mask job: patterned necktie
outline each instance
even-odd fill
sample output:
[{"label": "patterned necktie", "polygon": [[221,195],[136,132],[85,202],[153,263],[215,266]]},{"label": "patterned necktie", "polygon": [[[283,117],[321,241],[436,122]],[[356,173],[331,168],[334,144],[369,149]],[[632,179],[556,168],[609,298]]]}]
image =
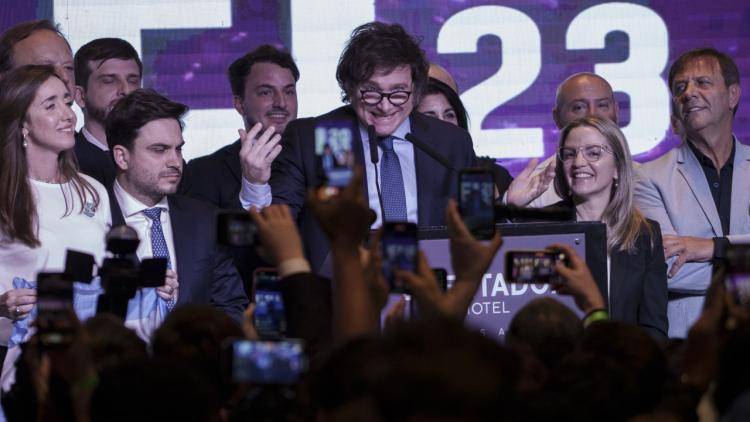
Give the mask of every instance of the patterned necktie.
[{"label": "patterned necktie", "polygon": [[380,140],[380,146],[383,151],[380,168],[381,172],[380,178],[382,186],[383,206],[385,214],[383,217],[383,222],[403,222],[407,221],[407,211],[404,184],[399,159],[393,148],[393,143],[394,137],[388,136]]},{"label": "patterned necktie", "polygon": [[[163,231],[160,218],[163,208],[156,207],[143,210],[143,214],[152,220],[151,229],[151,241],[153,258],[167,258],[167,268],[172,269],[171,261],[169,251]],[[167,307],[170,312],[175,307],[175,301],[172,297],[167,303]]]}]

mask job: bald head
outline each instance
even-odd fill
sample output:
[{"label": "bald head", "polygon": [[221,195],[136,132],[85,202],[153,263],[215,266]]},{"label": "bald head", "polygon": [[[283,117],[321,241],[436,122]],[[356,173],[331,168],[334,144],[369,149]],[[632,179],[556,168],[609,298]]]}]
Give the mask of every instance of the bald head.
[{"label": "bald head", "polygon": [[558,128],[562,128],[575,119],[590,116],[597,116],[618,123],[618,106],[614,98],[613,90],[610,85],[604,78],[592,73],[582,72],[569,77],[559,85],[556,92],[555,105],[553,112],[553,117]]}]

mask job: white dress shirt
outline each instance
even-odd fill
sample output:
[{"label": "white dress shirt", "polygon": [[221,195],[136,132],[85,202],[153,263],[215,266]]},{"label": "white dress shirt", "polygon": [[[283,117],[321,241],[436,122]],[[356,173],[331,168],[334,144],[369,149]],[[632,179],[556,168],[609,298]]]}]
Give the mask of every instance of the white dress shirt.
[{"label": "white dress shirt", "polygon": [[95,146],[103,151],[108,151],[109,149],[107,144],[106,143],[99,140],[84,127],[86,126],[82,127],[81,132],[86,140]]},{"label": "white dress shirt", "polygon": [[[178,273],[179,281],[179,270],[176,258],[167,197],[163,197],[157,204],[151,207],[144,204],[125,191],[119,183],[115,181],[113,191],[125,219],[125,223],[136,231],[140,240],[136,253],[139,260],[153,257],[151,237],[151,229],[153,221],[142,212],[147,209],[157,207],[164,209],[160,215],[162,229],[169,252],[169,256],[172,269]],[[143,288],[138,290],[135,297],[129,304],[125,325],[137,332],[145,341],[149,341],[151,334],[161,323],[165,316],[158,312],[144,315],[143,310],[139,308],[140,303],[139,299],[144,295],[151,294],[152,288]]]},{"label": "white dress shirt", "polygon": [[[410,132],[410,119],[408,118],[390,135],[394,137],[393,148],[399,159],[404,184],[407,214],[407,220],[414,223],[418,223],[418,203],[416,171],[414,160],[414,146],[409,142],[405,140],[405,136]],[[359,124],[360,136],[364,153],[369,207],[375,211],[377,217],[371,228],[375,229],[382,225],[382,219],[379,200],[375,180],[375,166],[370,162],[369,147],[369,140],[366,128]],[[240,193],[240,201],[244,209],[251,207],[262,208],[271,204],[272,198],[271,186],[267,183],[262,185],[252,184],[243,177]],[[383,177],[380,168],[382,164],[382,148],[378,148],[378,177]]]}]

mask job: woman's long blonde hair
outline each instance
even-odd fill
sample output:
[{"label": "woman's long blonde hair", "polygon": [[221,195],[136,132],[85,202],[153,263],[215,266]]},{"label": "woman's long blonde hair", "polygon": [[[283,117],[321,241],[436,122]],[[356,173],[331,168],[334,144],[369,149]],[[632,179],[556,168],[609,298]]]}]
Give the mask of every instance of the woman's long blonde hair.
[{"label": "woman's long blonde hair", "polygon": [[[562,129],[559,140],[558,149],[563,147],[569,135],[573,129],[581,127],[589,127],[594,129],[604,136],[614,157],[617,170],[618,178],[613,185],[610,200],[602,215],[602,222],[606,223],[608,236],[607,245],[610,252],[618,250],[634,253],[636,249],[636,244],[642,225],[652,236],[652,227],[634,204],[633,193],[634,177],[633,162],[628,145],[623,134],[617,125],[610,120],[592,116],[575,120]],[[556,172],[554,182],[555,191],[562,198],[572,198],[572,194],[565,175],[562,161],[557,153],[556,160]]]}]

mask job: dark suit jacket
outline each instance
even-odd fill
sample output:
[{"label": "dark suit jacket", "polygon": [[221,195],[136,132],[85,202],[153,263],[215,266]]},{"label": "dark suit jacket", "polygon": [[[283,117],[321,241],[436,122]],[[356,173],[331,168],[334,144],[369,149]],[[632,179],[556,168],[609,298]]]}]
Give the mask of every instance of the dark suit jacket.
[{"label": "dark suit jacket", "polygon": [[[239,153],[242,144],[238,140],[231,144],[225,146],[211,154],[191,160],[185,168],[180,188],[180,193],[193,198],[210,203],[221,209],[243,210],[239,198],[242,174]],[[256,268],[272,266],[260,258],[253,247],[230,247],[229,251],[239,272],[249,297],[252,293],[253,279],[253,272]]]},{"label": "dark suit jacket", "polygon": [[[609,311],[611,319],[639,325],[655,338],[661,340],[666,340],[668,331],[667,308],[667,267],[662,246],[662,238],[659,223],[655,221],[646,219],[651,226],[651,235],[645,226],[641,227],[639,236],[636,243],[636,250],[631,254],[626,251],[616,251],[610,254],[609,291]],[[552,207],[573,207],[571,203],[565,200],[549,206]]]},{"label": "dark suit jacket", "polygon": [[90,143],[85,137],[82,132],[78,131],[75,136],[75,143],[74,150],[79,166],[79,171],[94,178],[105,186],[112,186],[115,178],[115,165],[112,157],[110,151],[103,151],[96,146]]},{"label": "dark suit jacket", "polygon": [[[307,189],[318,185],[320,181],[316,170],[314,129],[320,121],[350,121],[355,125],[353,147],[356,162],[361,165],[369,160],[369,152],[364,151],[355,113],[350,106],[345,106],[318,117],[298,119],[288,124],[282,139],[282,151],[272,165],[271,185],[273,197],[272,202],[287,204],[297,218],[305,245],[306,253],[313,269],[318,270],[325,259],[330,249],[327,239],[305,203]],[[418,148],[414,147],[414,163],[416,170],[418,198],[418,226],[441,226],[445,224],[445,211],[448,199],[457,195],[457,173],[446,168]],[[448,159],[457,170],[475,165],[476,160],[470,136],[466,131],[454,125],[415,112],[410,115],[411,133],[424,142],[428,143],[438,152]]]},{"label": "dark suit jacket", "polygon": [[181,193],[200,200],[208,202],[222,209],[242,209],[239,199],[242,173],[239,155],[241,145],[239,139],[233,143],[225,146],[211,154],[191,160],[185,168],[181,189]]},{"label": "dark suit jacket", "polygon": [[[241,322],[243,313],[248,304],[239,275],[230,257],[225,249],[216,244],[215,208],[209,204],[177,195],[168,196],[169,209],[176,259],[176,270],[178,274],[179,290],[177,305],[188,304],[209,304],[221,310],[238,322]],[[125,224],[124,217],[115,195],[109,190],[113,226]]]},{"label": "dark suit jacket", "polygon": [[642,226],[636,246],[636,250],[632,255],[625,251],[617,251],[611,253],[610,272],[610,314],[612,319],[633,323],[639,325],[647,331],[655,338],[661,340],[666,340],[668,331],[667,306],[667,267],[662,246],[662,238],[659,223],[652,220],[647,220],[651,227],[651,236],[646,228]]}]

